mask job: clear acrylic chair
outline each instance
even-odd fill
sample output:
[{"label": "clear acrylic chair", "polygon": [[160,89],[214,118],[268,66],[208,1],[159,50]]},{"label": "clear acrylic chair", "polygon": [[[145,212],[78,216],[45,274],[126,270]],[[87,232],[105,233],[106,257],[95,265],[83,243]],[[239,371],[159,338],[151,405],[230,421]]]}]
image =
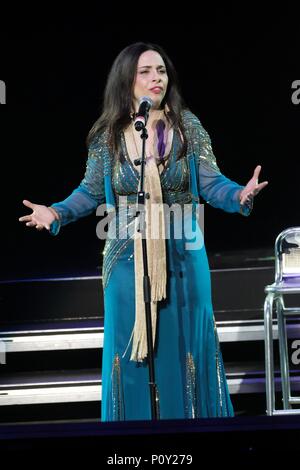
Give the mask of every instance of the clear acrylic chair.
[{"label": "clear acrylic chair", "polygon": [[[300,294],[300,227],[292,227],[285,230],[279,234],[275,242],[275,282],[265,287],[266,297],[264,305],[264,324],[265,346],[266,388],[267,415],[284,414],[296,414],[300,413],[300,408],[292,408],[292,405],[300,404],[300,396],[291,396],[291,392],[288,348],[286,322],[287,317],[300,316],[300,302],[298,307],[289,308],[285,307],[284,299],[286,295],[295,294]],[[275,387],[274,366],[273,343],[273,310],[276,313],[278,325],[278,336],[283,409],[275,410]]]}]

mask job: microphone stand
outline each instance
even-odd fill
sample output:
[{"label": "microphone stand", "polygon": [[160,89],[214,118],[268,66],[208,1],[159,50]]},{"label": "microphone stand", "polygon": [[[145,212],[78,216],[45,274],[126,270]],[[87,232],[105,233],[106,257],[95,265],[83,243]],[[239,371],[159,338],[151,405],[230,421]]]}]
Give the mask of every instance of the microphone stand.
[{"label": "microphone stand", "polygon": [[139,225],[138,230],[142,236],[142,244],[143,266],[144,273],[143,276],[143,288],[145,309],[146,321],[147,345],[148,351],[149,383],[150,390],[151,412],[152,420],[156,420],[159,419],[159,400],[157,387],[155,381],[154,359],[151,314],[151,289],[150,280],[148,272],[147,242],[146,237],[145,206],[145,198],[150,198],[149,193],[145,194],[144,187],[144,177],[145,155],[145,150],[146,140],[148,136],[146,125],[142,125],[142,132],[140,136],[142,140],[142,157],[133,161],[135,165],[141,165],[140,180],[140,188],[138,192],[137,204],[138,204],[136,216],[139,216]]}]

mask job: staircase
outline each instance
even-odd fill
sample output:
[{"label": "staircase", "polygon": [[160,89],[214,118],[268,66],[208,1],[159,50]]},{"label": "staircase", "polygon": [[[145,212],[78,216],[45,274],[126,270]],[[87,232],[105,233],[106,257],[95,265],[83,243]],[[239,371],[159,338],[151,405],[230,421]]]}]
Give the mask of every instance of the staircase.
[{"label": "staircase", "polygon": [[[60,277],[0,281],[0,422],[9,422],[76,419],[91,419],[100,420],[102,347],[104,338],[101,276]],[[263,318],[264,287],[274,281],[273,259],[267,251],[262,252],[213,254],[209,258],[211,269],[213,299],[216,322],[232,401],[237,415],[265,415],[264,341]],[[290,348],[300,337],[300,318],[295,318],[288,324]],[[300,388],[300,365],[291,363],[291,376],[292,390],[298,392]],[[279,367],[276,368],[277,389],[280,390]],[[275,346],[275,358],[278,362],[278,352]],[[299,305],[300,298],[292,300]],[[280,408],[279,393],[277,399]]]}]

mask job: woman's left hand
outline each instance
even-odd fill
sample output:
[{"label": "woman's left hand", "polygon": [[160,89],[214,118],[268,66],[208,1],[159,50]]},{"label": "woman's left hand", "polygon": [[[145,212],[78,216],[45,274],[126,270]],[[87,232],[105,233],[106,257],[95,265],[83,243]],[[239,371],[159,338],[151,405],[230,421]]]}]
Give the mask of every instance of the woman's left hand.
[{"label": "woman's left hand", "polygon": [[258,180],[261,169],[261,165],[258,165],[255,169],[252,177],[247,184],[240,194],[240,201],[241,205],[243,205],[247,202],[248,202],[262,190],[268,183],[267,181],[261,182],[263,183],[258,183]]}]

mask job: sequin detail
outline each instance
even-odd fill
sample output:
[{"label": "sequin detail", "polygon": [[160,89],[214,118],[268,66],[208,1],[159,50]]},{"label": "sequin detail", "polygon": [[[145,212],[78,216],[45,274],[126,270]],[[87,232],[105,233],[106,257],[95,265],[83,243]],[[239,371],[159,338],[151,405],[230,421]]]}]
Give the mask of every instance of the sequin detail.
[{"label": "sequin detail", "polygon": [[[116,231],[117,237],[113,239],[106,239],[105,247],[103,251],[103,261],[102,278],[103,288],[106,288],[110,278],[111,273],[115,263],[123,252],[133,240],[135,219],[130,214],[130,205],[135,204],[140,175],[133,165],[127,152],[124,135],[121,133],[121,149],[125,156],[125,163],[115,162],[112,178],[112,182],[117,206],[115,215]],[[176,203],[182,206],[192,201],[189,191],[189,175],[187,157],[176,162],[177,149],[180,144],[180,138],[178,133],[174,132],[174,135],[170,155],[165,168],[161,174],[161,184],[164,203],[171,205]],[[127,196],[128,208],[124,207],[120,208],[119,201],[120,196]],[[118,222],[123,218],[127,222],[123,225]]]},{"label": "sequin detail", "polygon": [[213,170],[218,173],[221,173],[216,161],[212,148],[211,140],[209,135],[202,125],[199,120],[195,115],[188,111],[183,111],[183,119],[184,127],[186,135],[188,142],[188,154],[194,154],[195,160],[196,158],[196,163]]},{"label": "sequin detail", "polygon": [[225,385],[223,377],[223,364],[218,334],[214,317],[213,319],[213,325],[215,337],[216,349],[215,357],[216,363],[216,372],[218,399],[218,403],[219,409],[217,415],[220,416],[224,416],[224,417],[228,416],[228,412],[225,399]]},{"label": "sequin detail", "polygon": [[89,194],[98,199],[99,204],[105,200],[104,193],[104,176],[109,175],[111,170],[111,164],[112,156],[109,150],[108,141],[108,131],[104,131],[100,136],[95,136],[89,147],[88,158],[86,165],[86,172],[80,186],[84,188]]},{"label": "sequin detail", "polygon": [[104,289],[107,287],[113,267],[120,255],[127,247],[131,243],[133,243],[133,239],[129,238],[128,239],[106,240],[106,241],[103,253],[103,257],[102,280],[102,284]]},{"label": "sequin detail", "polygon": [[186,359],[186,418],[197,418],[197,411],[196,388],[196,370],[193,357],[191,353],[188,353]]},{"label": "sequin detail", "polygon": [[156,386],[155,391],[155,400],[156,414],[158,419],[160,419],[160,404],[158,388]]},{"label": "sequin detail", "polygon": [[112,419],[114,421],[119,421],[124,420],[124,404],[122,387],[121,378],[121,373],[120,358],[118,354],[116,354],[113,363],[111,379],[112,379],[112,410],[113,414]]}]

